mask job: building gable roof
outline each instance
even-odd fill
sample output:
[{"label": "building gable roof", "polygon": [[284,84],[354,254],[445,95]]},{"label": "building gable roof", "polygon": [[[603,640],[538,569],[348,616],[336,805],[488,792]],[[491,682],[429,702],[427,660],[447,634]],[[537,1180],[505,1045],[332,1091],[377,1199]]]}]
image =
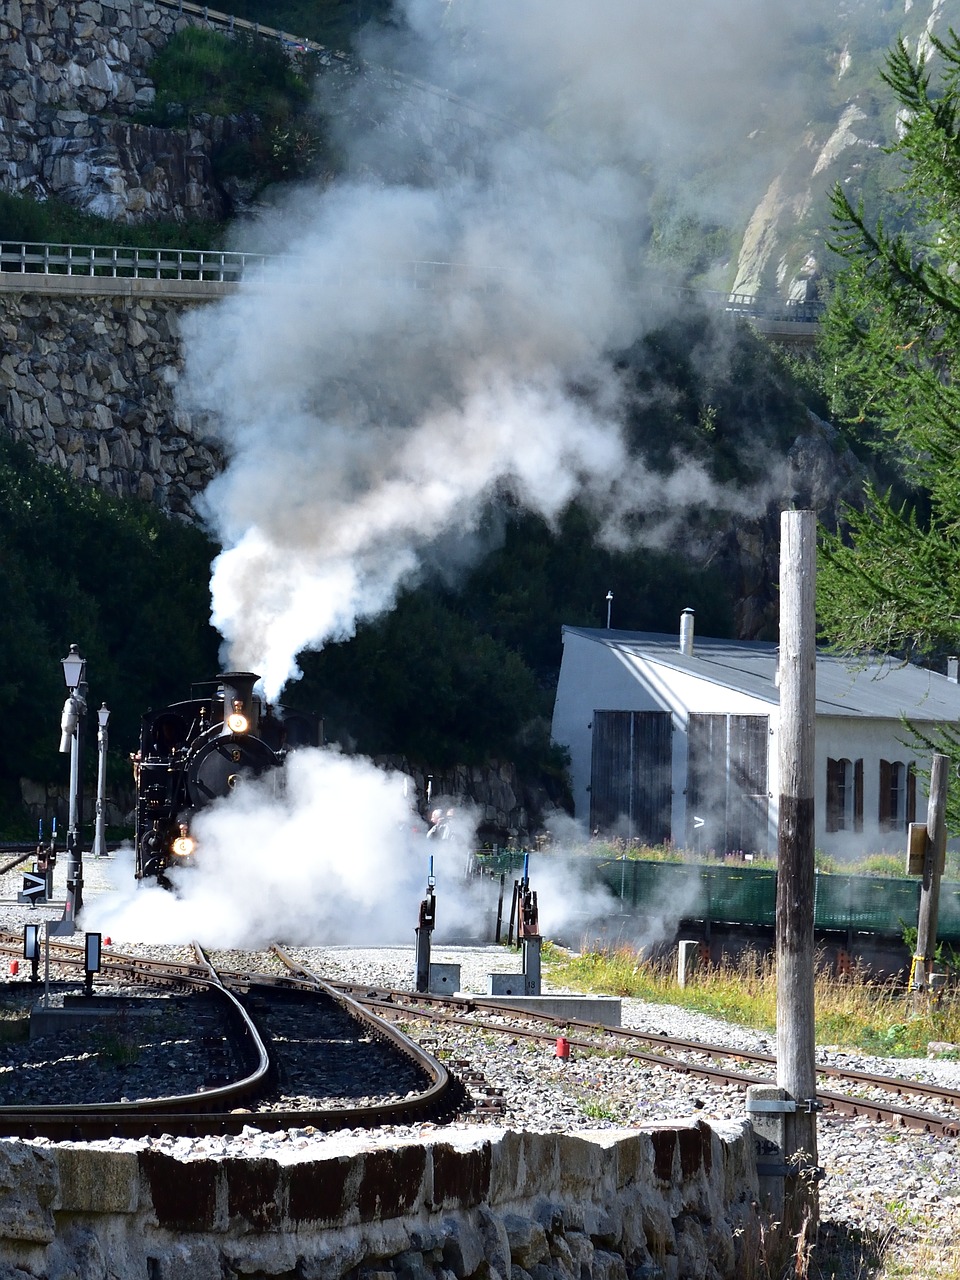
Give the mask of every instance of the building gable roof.
[{"label": "building gable roof", "polygon": [[[860,662],[818,649],[816,663],[816,712],[818,716],[899,720],[905,717],[916,722],[939,722],[960,720],[960,685],[938,673],[889,658],[874,658]],[[561,631],[596,643],[614,651],[639,658],[777,705],[780,699],[776,681],[778,646],[770,642],[754,642],[695,637],[692,656],[680,653],[678,635],[564,626]]]}]

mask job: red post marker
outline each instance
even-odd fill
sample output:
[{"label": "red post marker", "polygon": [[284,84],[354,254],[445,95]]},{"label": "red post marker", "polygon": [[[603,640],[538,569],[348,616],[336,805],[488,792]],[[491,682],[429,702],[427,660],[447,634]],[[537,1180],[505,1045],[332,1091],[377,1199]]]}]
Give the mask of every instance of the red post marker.
[{"label": "red post marker", "polygon": [[106,946],[112,945],[112,941],[111,937],[107,936],[102,939],[103,945],[108,945]]},{"label": "red post marker", "polygon": [[556,1057],[563,1061],[567,1061],[570,1056],[570,1043],[565,1037],[561,1036],[556,1039]]},{"label": "red post marker", "polygon": [[16,976],[19,971],[19,961],[15,959],[10,962],[9,970],[11,975]]}]

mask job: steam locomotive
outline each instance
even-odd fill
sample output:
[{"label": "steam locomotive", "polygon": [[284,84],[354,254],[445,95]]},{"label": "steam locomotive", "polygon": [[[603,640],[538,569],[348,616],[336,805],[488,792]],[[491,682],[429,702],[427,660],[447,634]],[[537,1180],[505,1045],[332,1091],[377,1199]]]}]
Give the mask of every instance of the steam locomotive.
[{"label": "steam locomotive", "polygon": [[253,690],[260,677],[252,672],[225,672],[207,685],[194,686],[192,698],[146,714],[142,719],[139,751],[133,759],[137,794],[136,827],[136,878],[154,878],[168,888],[167,870],[174,866],[191,864],[197,847],[190,826],[195,815],[213,801],[228,795],[236,787],[281,765],[288,751],[301,746],[320,745],[319,719],[305,713],[269,706]]}]

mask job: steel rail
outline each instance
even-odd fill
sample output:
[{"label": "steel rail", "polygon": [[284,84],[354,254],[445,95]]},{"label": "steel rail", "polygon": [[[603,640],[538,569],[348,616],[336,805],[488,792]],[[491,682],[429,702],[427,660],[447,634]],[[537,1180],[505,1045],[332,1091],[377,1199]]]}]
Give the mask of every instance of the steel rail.
[{"label": "steel rail", "polygon": [[[100,1133],[128,1132],[131,1126],[138,1130],[151,1121],[158,1119],[161,1131],[167,1131],[172,1117],[188,1113],[192,1123],[199,1123],[199,1112],[215,1111],[226,1103],[235,1107],[261,1092],[269,1065],[269,1056],[264,1060],[264,1047],[253,1024],[234,996],[221,984],[210,978],[196,976],[180,979],[190,985],[202,987],[222,1001],[239,1034],[234,1038],[234,1047],[241,1056],[247,1058],[243,1076],[226,1084],[186,1094],[167,1095],[163,1097],[111,1103],[61,1104],[32,1104],[26,1107],[0,1105],[0,1132],[8,1136],[69,1136],[94,1130]],[[256,1057],[256,1064],[250,1067],[251,1056]]]},{"label": "steel rail", "polygon": [[[231,1093],[237,1085],[222,1086],[195,1094],[123,1103],[85,1104],[54,1106],[0,1107],[0,1133],[7,1136],[83,1140],[113,1136],[156,1136],[165,1133],[193,1136],[241,1132],[246,1125],[268,1130],[307,1126],[321,1131],[440,1120],[461,1109],[467,1096],[461,1084],[446,1067],[397,1028],[304,969],[300,977],[216,969],[196,943],[197,964],[157,961],[108,952],[110,972],[146,981],[200,986],[226,998],[235,1018],[251,1027],[257,1055],[257,1069],[237,1084],[250,1086],[243,1098]],[[232,988],[248,991],[254,988],[297,990],[323,995],[344,1009],[368,1034],[389,1042],[423,1071],[430,1083],[425,1091],[402,1099],[361,1107],[296,1110],[233,1108],[227,1111],[215,1109],[218,1103],[237,1103],[262,1091],[271,1064],[268,1049]],[[83,962],[83,947],[59,941],[50,948],[58,963],[78,968]],[[8,935],[0,935],[0,953],[13,951]]]},{"label": "steel rail", "polygon": [[[444,1021],[493,1033],[515,1035],[544,1042],[555,1040],[556,1028],[576,1027],[620,1040],[650,1041],[715,1057],[741,1058],[775,1065],[776,1059],[769,1055],[742,1053],[716,1046],[617,1028],[529,1011],[507,1004],[492,1006],[450,996],[438,997],[336,983],[336,987],[368,992],[354,997],[393,1016],[420,1016],[430,1020]],[[960,1120],[932,1113],[820,1089],[816,1095],[824,1105],[841,1114],[866,1117],[898,1127],[908,1127],[948,1137],[960,1136]],[[721,1084],[733,1084],[745,1089],[751,1085],[771,1083],[770,1078],[692,1062],[661,1054],[650,1053],[627,1046],[622,1051],[635,1060]],[[910,1092],[919,1096],[938,1097],[960,1107],[960,1093],[941,1086],[927,1086],[922,1083],[856,1071],[848,1073],[839,1068],[829,1068],[822,1073],[897,1094]],[[464,1015],[481,1007],[529,1020],[548,1022],[555,1028],[550,1034]],[[420,1003],[461,1007],[464,1014],[436,1014],[420,1007]],[[570,1046],[592,1051],[601,1047],[595,1040],[567,1036]]]}]

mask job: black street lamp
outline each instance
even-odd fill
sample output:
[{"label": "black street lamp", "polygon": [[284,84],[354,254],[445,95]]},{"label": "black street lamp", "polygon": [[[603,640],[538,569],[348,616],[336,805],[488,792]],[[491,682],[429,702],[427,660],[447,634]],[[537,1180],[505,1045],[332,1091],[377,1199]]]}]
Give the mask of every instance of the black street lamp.
[{"label": "black street lamp", "polygon": [[67,875],[66,896],[63,918],[49,928],[51,934],[69,935],[75,932],[75,917],[82,907],[82,852],[80,840],[80,828],[82,820],[82,786],[80,776],[80,755],[82,722],[86,711],[86,660],[82,657],[76,644],[71,644],[68,655],[61,660],[64,678],[68,693],[62,712],[60,752],[70,754],[69,812],[67,842]]}]

